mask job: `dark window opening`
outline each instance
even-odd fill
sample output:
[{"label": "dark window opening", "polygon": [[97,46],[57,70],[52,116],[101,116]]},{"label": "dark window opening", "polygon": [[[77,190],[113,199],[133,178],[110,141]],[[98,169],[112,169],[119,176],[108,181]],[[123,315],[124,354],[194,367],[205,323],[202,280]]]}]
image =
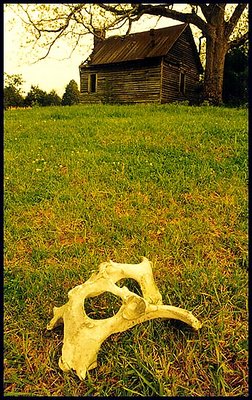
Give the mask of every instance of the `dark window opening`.
[{"label": "dark window opening", "polygon": [[179,89],[180,93],[185,94],[185,84],[186,78],[185,73],[181,72],[180,71],[179,82]]},{"label": "dark window opening", "polygon": [[95,74],[91,74],[89,77],[89,92],[94,93],[97,91],[97,75]]}]

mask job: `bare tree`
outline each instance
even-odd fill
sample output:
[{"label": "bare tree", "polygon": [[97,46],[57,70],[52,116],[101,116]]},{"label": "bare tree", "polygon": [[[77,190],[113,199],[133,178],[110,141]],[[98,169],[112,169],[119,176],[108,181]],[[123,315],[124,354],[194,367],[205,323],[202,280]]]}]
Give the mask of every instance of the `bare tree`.
[{"label": "bare tree", "polygon": [[97,26],[109,30],[117,29],[124,26],[128,29],[125,33],[129,33],[133,24],[145,15],[169,18],[194,25],[199,29],[206,40],[206,58],[204,80],[204,98],[217,105],[222,102],[222,93],[225,57],[229,49],[242,44],[248,41],[248,29],[234,38],[234,32],[241,17],[248,7],[247,3],[236,4],[231,14],[226,12],[228,3],[192,3],[188,4],[190,11],[176,11],[174,3],[157,4],[135,3],[109,4],[105,3],[87,4],[64,4],[21,4],[15,5],[19,15],[25,24],[28,32],[32,34],[35,46],[41,44],[46,50],[45,54],[41,59],[46,57],[55,43],[62,37],[70,37],[73,41],[73,48],[77,47],[82,37],[89,33],[97,34]]}]

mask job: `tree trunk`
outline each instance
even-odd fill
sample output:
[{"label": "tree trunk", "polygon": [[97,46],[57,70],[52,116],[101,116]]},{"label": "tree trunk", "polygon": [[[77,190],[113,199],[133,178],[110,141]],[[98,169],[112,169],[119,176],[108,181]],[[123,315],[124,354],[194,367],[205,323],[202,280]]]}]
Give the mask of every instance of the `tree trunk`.
[{"label": "tree trunk", "polygon": [[203,95],[204,99],[209,101],[211,104],[218,105],[222,104],[222,90],[223,86],[224,66],[225,58],[228,48],[228,42],[224,35],[224,25],[220,26],[211,26],[209,29],[209,33],[206,38],[206,61],[204,83]]}]

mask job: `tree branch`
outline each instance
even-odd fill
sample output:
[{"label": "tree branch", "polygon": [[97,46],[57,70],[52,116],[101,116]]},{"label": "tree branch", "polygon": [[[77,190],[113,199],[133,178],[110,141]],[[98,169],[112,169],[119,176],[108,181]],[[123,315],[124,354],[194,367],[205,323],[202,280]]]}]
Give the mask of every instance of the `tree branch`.
[{"label": "tree branch", "polygon": [[36,64],[37,62],[42,60],[46,58],[49,54],[52,48],[55,43],[62,35],[64,31],[60,32],[59,32],[53,40],[48,44],[48,48],[44,56],[40,57],[39,59],[32,63],[32,64]]},{"label": "tree branch", "polygon": [[197,26],[206,36],[207,30],[206,22],[202,19],[195,13],[183,13],[172,9],[173,3],[169,3],[164,5],[156,5],[144,4],[138,3],[140,4],[135,5],[130,9],[126,11],[117,7],[119,5],[113,6],[105,4],[99,4],[100,7],[116,15],[121,15],[121,16],[125,15],[130,15],[135,17],[139,15],[139,17],[145,14],[147,14],[161,17],[165,17],[173,19],[179,21],[187,23],[191,23]]},{"label": "tree branch", "polygon": [[237,23],[243,12],[247,6],[247,4],[245,3],[241,3],[237,5],[231,17],[230,17],[229,21],[226,22],[225,33],[226,37],[230,37],[230,36],[237,24]]},{"label": "tree branch", "polygon": [[199,6],[207,22],[209,21],[210,12],[209,7],[207,4],[199,4]]},{"label": "tree branch", "polygon": [[195,13],[183,13],[172,9],[165,5],[166,6],[158,6],[146,5],[140,4],[139,11],[143,12],[141,13],[152,15],[165,17],[169,18],[186,23],[190,23],[195,25],[202,31],[204,35],[207,35],[207,26],[206,22]]},{"label": "tree branch", "polygon": [[249,35],[247,31],[245,34],[240,37],[233,40],[234,41],[229,42],[229,49],[236,48],[234,47],[239,47],[245,43],[247,43],[245,42],[249,39]]},{"label": "tree branch", "polygon": [[[194,25],[200,29],[203,37],[210,37],[212,25],[224,24],[225,34],[227,40],[228,40],[248,4],[240,3],[236,6],[234,11],[229,20],[225,22],[224,17],[225,8],[227,3],[206,3],[208,4],[192,3],[187,4],[191,7],[191,12],[178,11],[174,9],[174,3],[115,3],[98,3],[95,6],[89,3],[73,4],[62,3],[61,7],[52,7],[52,12],[50,8],[38,7],[39,14],[33,13],[37,8],[31,8],[31,12],[28,4],[21,4],[17,5],[22,12],[19,16],[27,27],[27,31],[33,35],[34,39],[34,46],[38,44],[45,49],[47,47],[46,55],[39,59],[46,58],[57,40],[71,34],[74,39],[78,38],[75,47],[76,47],[79,41],[80,37],[88,33],[94,34],[95,30],[95,26],[100,24],[100,17],[103,18],[105,28],[109,31],[116,30],[127,23],[127,34],[129,34],[132,23],[136,22],[144,15],[155,16],[159,18],[164,17]],[[245,42],[248,35],[246,34],[230,43],[230,48]],[[201,18],[198,14],[198,9],[200,9],[203,15]],[[48,38],[47,42],[41,44],[44,38]],[[106,12],[111,14],[106,19]],[[10,5],[11,8],[16,9]]]}]

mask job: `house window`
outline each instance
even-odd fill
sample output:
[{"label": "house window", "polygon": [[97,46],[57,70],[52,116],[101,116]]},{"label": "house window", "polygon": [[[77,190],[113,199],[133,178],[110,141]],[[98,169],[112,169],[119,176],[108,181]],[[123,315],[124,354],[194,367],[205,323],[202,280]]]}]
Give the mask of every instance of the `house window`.
[{"label": "house window", "polygon": [[97,74],[90,74],[89,77],[89,85],[88,89],[89,93],[95,93],[97,90]]},{"label": "house window", "polygon": [[180,72],[179,79],[179,91],[180,93],[185,94],[185,89],[186,77],[184,72]]}]

